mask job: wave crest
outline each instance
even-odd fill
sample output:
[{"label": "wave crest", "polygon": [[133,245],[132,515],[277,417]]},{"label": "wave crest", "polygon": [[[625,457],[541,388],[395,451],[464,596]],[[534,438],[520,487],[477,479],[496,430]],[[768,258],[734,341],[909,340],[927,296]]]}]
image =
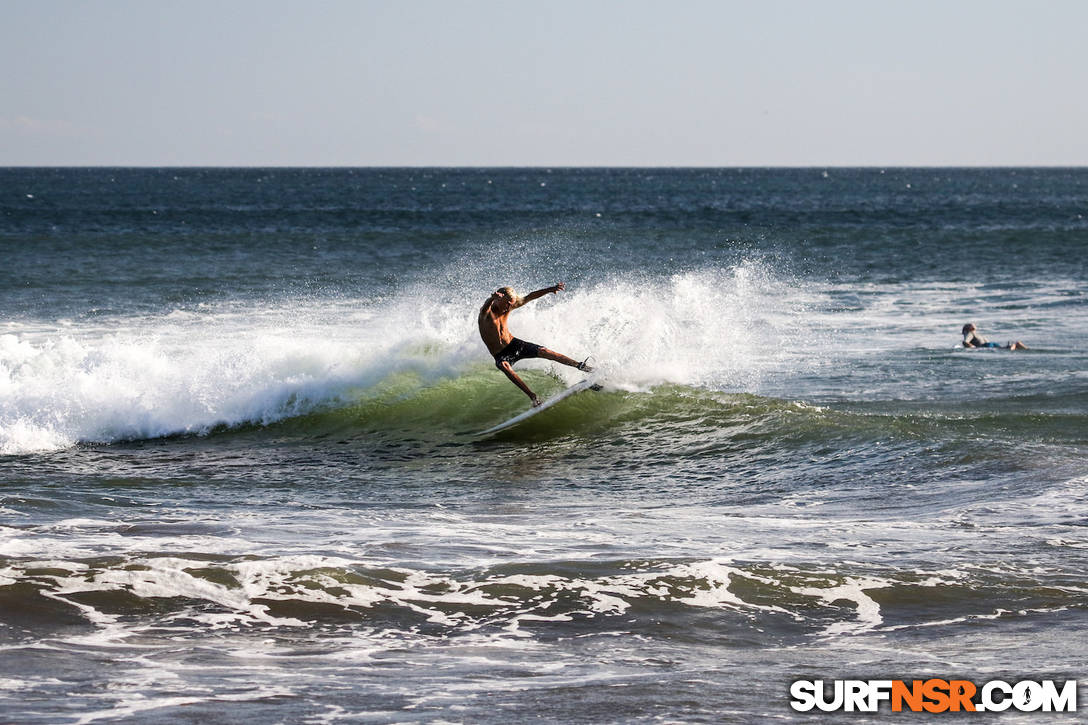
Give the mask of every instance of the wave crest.
[{"label": "wave crest", "polygon": [[[418,288],[371,300],[318,300],[266,306],[180,310],[156,317],[112,319],[89,324],[18,330],[0,337],[0,453],[15,454],[57,449],[80,443],[102,443],[183,434],[203,434],[224,426],[263,425],[368,401],[388,401],[397,381],[415,375],[416,386],[462,387],[465,395],[446,409],[452,420],[467,405],[472,422],[486,418],[509,400],[523,403],[519,393],[493,370],[474,325],[480,300],[434,288]],[[582,287],[519,309],[510,320],[515,334],[574,356],[593,355],[614,387],[630,391],[671,383],[720,390],[750,390],[782,359],[774,342],[798,303],[783,284],[755,265],[644,280],[625,278]],[[577,371],[537,360],[519,363],[519,369],[546,386],[545,371],[564,385],[581,377]]]}]

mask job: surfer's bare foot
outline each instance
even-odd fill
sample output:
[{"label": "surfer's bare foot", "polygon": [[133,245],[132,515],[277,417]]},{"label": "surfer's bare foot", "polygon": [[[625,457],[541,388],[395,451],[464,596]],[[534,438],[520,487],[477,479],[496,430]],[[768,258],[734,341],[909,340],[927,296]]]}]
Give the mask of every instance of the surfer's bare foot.
[{"label": "surfer's bare foot", "polygon": [[532,401],[532,405],[534,408],[540,406],[542,402],[537,395],[534,394],[530,396]]},{"label": "surfer's bare foot", "polygon": [[587,364],[589,358],[587,358],[581,362],[577,364],[577,369],[581,371],[587,372],[591,372],[595,369],[593,367]]}]

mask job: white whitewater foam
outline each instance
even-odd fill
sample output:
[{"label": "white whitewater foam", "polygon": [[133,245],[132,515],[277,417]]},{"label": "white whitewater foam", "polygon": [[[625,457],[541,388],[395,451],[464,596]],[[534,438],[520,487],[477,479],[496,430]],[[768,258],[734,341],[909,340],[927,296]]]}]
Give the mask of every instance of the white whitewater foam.
[{"label": "white whitewater foam", "polygon": [[[750,390],[758,385],[763,376],[776,370],[788,351],[782,343],[794,330],[798,313],[805,303],[803,297],[756,265],[720,270],[708,270],[645,280],[612,280],[565,292],[521,308],[510,316],[513,333],[578,359],[591,353],[613,385],[640,390],[663,383],[706,387],[717,390]],[[563,367],[559,370],[573,381],[578,375]]]},{"label": "white whitewater foam", "polygon": [[[458,290],[454,299],[447,290],[413,287],[386,298],[359,300],[308,300],[270,306],[172,310],[158,317],[98,319],[93,327],[67,324],[4,325],[10,332],[0,336],[0,455],[55,450],[82,442],[104,442],[206,432],[219,425],[262,424],[305,413],[360,394],[396,372],[414,371],[424,383],[462,374],[469,366],[491,364],[476,328],[476,315],[487,292]],[[607,280],[533,302],[510,316],[513,334],[574,357],[593,356],[615,386],[632,390],[670,383],[749,392],[767,375],[796,362],[783,340],[792,329],[806,298],[755,265],[640,280]],[[539,360],[520,363],[519,367],[549,367],[572,382],[582,375],[572,369]]]},{"label": "white whitewater foam", "polygon": [[349,325],[316,324],[312,319],[290,319],[290,310],[280,310],[278,315],[209,315],[117,321],[113,328],[82,331],[67,329],[0,336],[0,453],[9,454],[55,449],[79,442],[108,442],[183,433],[202,433],[214,426],[251,422],[266,423],[310,410],[365,381],[368,361],[364,346],[343,335]]}]

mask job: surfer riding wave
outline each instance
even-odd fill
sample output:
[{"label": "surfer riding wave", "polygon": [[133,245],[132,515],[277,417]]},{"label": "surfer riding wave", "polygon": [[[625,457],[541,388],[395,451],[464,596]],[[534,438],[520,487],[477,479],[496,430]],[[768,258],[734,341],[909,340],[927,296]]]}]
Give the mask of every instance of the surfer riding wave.
[{"label": "surfer riding wave", "polygon": [[512,365],[521,359],[534,358],[544,358],[588,372],[593,370],[585,361],[580,362],[536,344],[515,338],[508,329],[508,317],[511,311],[529,302],[549,294],[554,294],[565,289],[564,283],[560,282],[552,287],[537,290],[523,297],[518,296],[510,286],[504,286],[492,294],[481,307],[478,318],[479,330],[484,343],[495,359],[495,365],[520,389],[531,399],[534,407],[541,404],[540,399],[512,369]]}]

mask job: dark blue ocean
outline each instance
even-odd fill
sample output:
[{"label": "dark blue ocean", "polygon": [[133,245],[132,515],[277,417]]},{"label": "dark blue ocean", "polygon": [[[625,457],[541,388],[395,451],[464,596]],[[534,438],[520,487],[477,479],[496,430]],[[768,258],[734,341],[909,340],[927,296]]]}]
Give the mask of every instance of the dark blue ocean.
[{"label": "dark blue ocean", "polygon": [[[1088,679],[1088,169],[6,169],[0,180],[0,723],[636,722],[742,723],[811,720],[788,705],[794,679]],[[567,287],[513,312],[513,334],[578,359],[593,356],[602,384],[497,435],[475,434],[527,408],[529,400],[496,370],[475,326],[480,304],[502,284],[524,294],[563,281]],[[583,372],[531,359],[514,368],[544,397],[584,378]],[[960,347],[965,322],[998,344],[1022,340],[1028,351]],[[827,716],[828,721],[875,722],[892,714]],[[1046,715],[1008,713],[1001,722],[1046,722]]]}]

